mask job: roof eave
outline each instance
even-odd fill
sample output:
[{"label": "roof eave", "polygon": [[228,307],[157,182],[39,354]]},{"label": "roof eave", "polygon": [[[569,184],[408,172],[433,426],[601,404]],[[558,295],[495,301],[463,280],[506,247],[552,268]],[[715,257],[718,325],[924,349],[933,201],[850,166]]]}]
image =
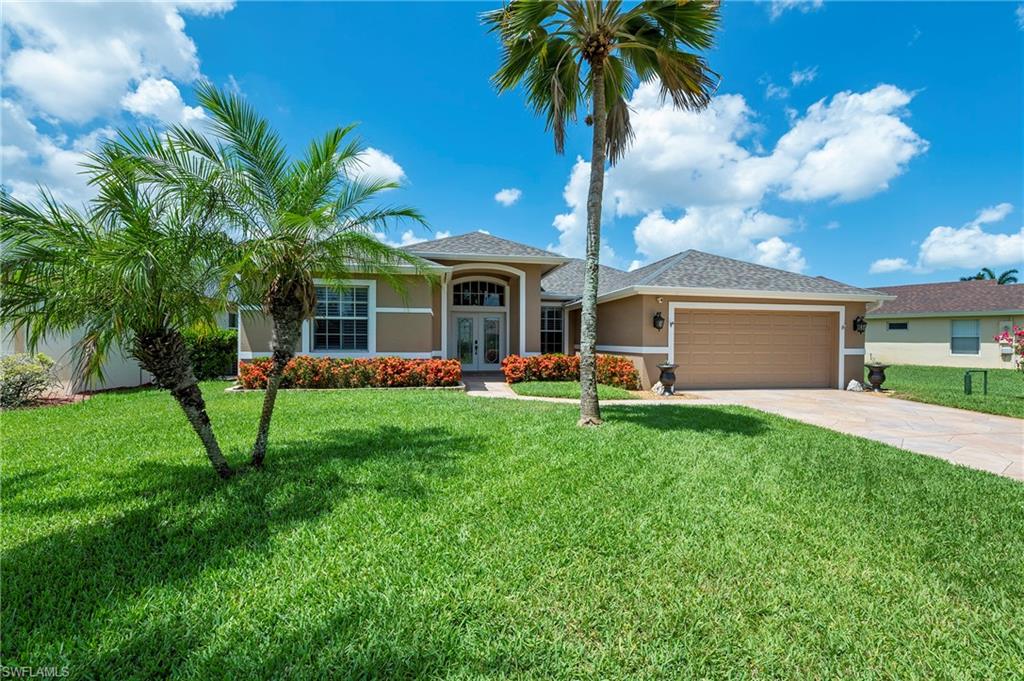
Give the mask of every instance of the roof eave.
[{"label": "roof eave", "polygon": [[891,311],[871,312],[866,315],[866,319],[921,318],[973,317],[1006,316],[1024,316],[1024,309],[1010,310],[984,310],[962,311],[942,311],[908,312]]},{"label": "roof eave", "polygon": [[[807,292],[747,289],[733,289],[702,287],[674,287],[645,285],[641,286],[633,285],[607,292],[598,296],[598,303],[607,302],[633,295],[660,295],[741,298],[784,299],[827,301],[866,302],[878,302],[895,299],[895,296],[875,292],[851,293]],[[575,302],[570,308],[580,304]]]},{"label": "roof eave", "polygon": [[560,256],[516,256],[485,254],[432,253],[428,252],[408,251],[418,256],[431,259],[454,260],[477,262],[515,262],[531,264],[549,264],[556,265],[568,262],[572,259]]}]

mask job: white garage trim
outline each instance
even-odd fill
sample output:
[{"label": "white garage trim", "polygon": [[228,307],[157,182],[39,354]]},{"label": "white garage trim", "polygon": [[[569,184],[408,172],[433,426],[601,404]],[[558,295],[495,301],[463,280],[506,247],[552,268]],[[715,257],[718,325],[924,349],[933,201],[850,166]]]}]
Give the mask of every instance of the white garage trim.
[{"label": "white garage trim", "polygon": [[845,348],[843,351],[845,356],[865,356],[865,348]]},{"label": "white garage trim", "polygon": [[837,388],[842,389],[845,371],[844,360],[846,353],[844,337],[845,333],[845,306],[833,305],[785,304],[751,303],[684,302],[683,302],[669,302],[668,363],[675,363],[674,356],[675,345],[674,340],[675,314],[676,310],[731,310],[764,311],[811,312],[833,312],[838,313],[838,333],[837,344],[838,349]]}]

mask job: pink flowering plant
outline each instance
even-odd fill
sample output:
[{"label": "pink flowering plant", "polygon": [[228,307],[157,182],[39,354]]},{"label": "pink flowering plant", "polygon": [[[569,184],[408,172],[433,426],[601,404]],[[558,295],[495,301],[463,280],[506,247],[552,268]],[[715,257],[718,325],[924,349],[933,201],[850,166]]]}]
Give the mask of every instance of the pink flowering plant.
[{"label": "pink flowering plant", "polygon": [[1012,346],[1015,359],[1016,368],[1020,371],[1024,372],[1024,327],[1014,325],[1012,330],[1005,330],[994,336],[994,340],[999,344]]}]

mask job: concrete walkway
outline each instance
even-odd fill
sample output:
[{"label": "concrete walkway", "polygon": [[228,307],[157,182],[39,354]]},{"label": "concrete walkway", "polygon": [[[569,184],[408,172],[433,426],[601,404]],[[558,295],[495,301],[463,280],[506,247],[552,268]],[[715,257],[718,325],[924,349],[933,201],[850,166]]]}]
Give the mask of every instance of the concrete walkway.
[{"label": "concrete walkway", "polygon": [[[664,399],[638,400],[604,400],[601,405],[619,405],[700,406],[729,404],[749,407],[833,430],[874,440],[913,452],[941,458],[953,463],[1024,481],[1024,420],[908,401],[881,395],[833,390],[774,390],[737,390],[689,391],[686,396]],[[500,374],[488,375],[464,375],[468,395],[472,396],[568,403],[577,401],[554,398],[520,396],[513,392]]]}]

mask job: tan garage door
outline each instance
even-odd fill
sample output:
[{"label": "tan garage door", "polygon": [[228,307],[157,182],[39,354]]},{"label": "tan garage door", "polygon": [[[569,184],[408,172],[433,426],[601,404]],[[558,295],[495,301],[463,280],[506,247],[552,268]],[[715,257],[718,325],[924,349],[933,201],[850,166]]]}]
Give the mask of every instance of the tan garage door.
[{"label": "tan garage door", "polygon": [[733,310],[677,310],[673,329],[674,345],[674,361],[680,366],[677,370],[677,385],[683,388],[698,389],[702,388],[835,387],[837,383],[838,345],[838,313],[829,312],[742,311]]}]

